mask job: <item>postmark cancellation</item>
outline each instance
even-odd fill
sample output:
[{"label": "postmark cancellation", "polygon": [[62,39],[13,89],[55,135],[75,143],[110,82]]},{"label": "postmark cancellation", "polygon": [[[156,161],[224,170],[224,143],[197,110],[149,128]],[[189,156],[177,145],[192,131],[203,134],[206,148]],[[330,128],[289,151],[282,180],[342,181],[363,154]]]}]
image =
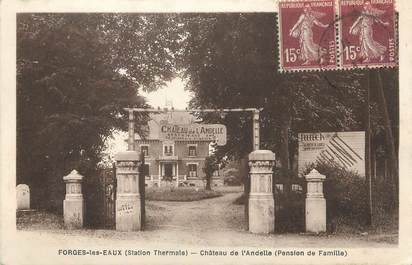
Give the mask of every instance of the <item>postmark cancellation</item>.
[{"label": "postmark cancellation", "polygon": [[375,67],[396,66],[397,62],[396,35],[396,20],[393,0],[339,0],[339,16],[340,20],[339,24],[340,48],[340,61],[343,68],[349,68],[361,66]]}]

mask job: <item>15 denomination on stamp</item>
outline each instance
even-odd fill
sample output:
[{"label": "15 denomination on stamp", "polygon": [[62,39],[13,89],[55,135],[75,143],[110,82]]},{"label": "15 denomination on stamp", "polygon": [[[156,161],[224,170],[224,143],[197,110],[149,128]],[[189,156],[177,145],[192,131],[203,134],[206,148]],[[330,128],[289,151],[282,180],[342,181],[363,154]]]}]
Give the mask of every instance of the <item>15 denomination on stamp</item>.
[{"label": "15 denomination on stamp", "polygon": [[394,66],[397,64],[396,33],[395,35],[396,20],[393,0],[339,0],[339,24],[340,46],[340,62],[343,68],[361,67],[366,66],[371,67]]},{"label": "15 denomination on stamp", "polygon": [[336,30],[335,23],[335,9],[333,0],[310,0],[308,1],[283,1],[279,2],[279,35],[280,57],[280,71],[294,71],[305,70],[328,69],[333,69],[337,68]]}]

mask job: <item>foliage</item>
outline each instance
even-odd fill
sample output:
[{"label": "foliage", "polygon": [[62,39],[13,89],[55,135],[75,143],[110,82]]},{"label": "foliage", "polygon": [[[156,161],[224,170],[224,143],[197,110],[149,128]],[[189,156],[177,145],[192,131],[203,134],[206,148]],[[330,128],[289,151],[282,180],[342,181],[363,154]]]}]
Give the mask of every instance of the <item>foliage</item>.
[{"label": "foliage", "polygon": [[[188,89],[192,91],[194,96],[191,102],[192,107],[203,108],[243,108],[252,107],[263,108],[260,117],[261,148],[275,150],[282,166],[289,169],[297,149],[297,133],[304,132],[363,130],[365,126],[366,80],[366,70],[352,70],[343,72],[329,71],[320,72],[278,73],[278,57],[276,13],[232,13],[230,14],[186,14],[181,16],[183,27],[186,32],[183,52],[179,58],[183,74],[188,79]],[[227,156],[240,159],[252,151],[252,126],[251,115],[246,113],[229,113],[225,115],[217,114],[201,115],[206,122],[219,122],[227,125],[228,139],[226,146],[218,147],[216,154],[220,159]],[[398,110],[398,73],[396,69],[386,69],[381,71],[384,86],[387,94],[390,117],[393,122],[392,127],[397,138]],[[382,141],[383,125],[382,113],[378,107],[375,81],[371,79],[371,116],[375,148],[385,150],[386,142]]]},{"label": "foliage", "polygon": [[367,225],[368,215],[368,185],[365,178],[360,177],[358,174],[339,168],[323,164],[314,166],[318,171],[326,176],[326,180],[324,184],[324,191],[327,204],[327,214],[328,230],[332,232],[342,233],[357,233],[366,231],[372,234],[385,232],[388,233],[397,233],[398,229],[398,207],[393,205],[392,196],[387,187],[392,183],[389,179],[378,179],[372,187],[373,205],[372,227]]},{"label": "foliage", "polygon": [[[354,226],[365,225],[368,218],[368,207],[367,186],[366,179],[359,176],[357,173],[343,169],[342,168],[325,164],[318,164],[314,166],[320,173],[325,175],[326,179],[324,183],[324,192],[327,204],[327,221],[332,230],[336,229],[336,224],[338,220],[343,218],[350,221]],[[312,167],[306,171],[307,174]]]},{"label": "foliage", "polygon": [[224,175],[224,184],[230,186],[238,186],[242,184],[241,179],[238,175]]},{"label": "foliage", "polygon": [[[275,222],[275,228],[277,232],[300,232],[304,231],[305,226],[305,206],[306,184],[304,178],[299,178],[295,172],[282,168],[275,168],[273,175],[274,180],[272,190],[273,188],[274,194],[276,215]],[[292,185],[298,185],[303,189],[292,189]],[[281,191],[275,184],[282,184],[283,189]]]},{"label": "foliage", "polygon": [[[277,52],[275,24],[276,18],[273,13],[263,14],[234,14],[189,15],[185,17],[188,33],[183,59],[185,76],[189,79],[189,89],[194,92],[195,96],[191,102],[193,107],[233,108],[244,107],[264,107],[261,116],[261,132],[264,148],[275,149],[279,150],[280,145],[279,140],[282,125],[292,119],[292,123],[289,128],[294,136],[298,131],[353,129],[360,125],[352,107],[348,103],[360,102],[364,93],[359,90],[359,82],[353,78],[357,74],[348,72],[345,76],[334,73],[321,74],[316,73],[282,74],[277,73]],[[219,115],[208,115],[204,118],[208,121],[223,122],[228,128],[228,141],[227,145],[218,149],[230,156],[241,157],[251,151],[251,115],[246,113],[242,114],[229,114],[223,118]]]},{"label": "foliage", "polygon": [[[300,232],[304,231],[305,211],[304,213],[306,191],[305,184],[305,180],[297,177],[293,171],[282,168],[275,168],[273,175],[273,183],[272,190],[274,191],[275,209],[275,226],[276,232]],[[234,200],[233,204],[240,205],[247,204],[247,195],[243,194]],[[303,190],[290,190],[291,184],[299,185]],[[279,184],[283,185],[283,189],[279,189],[275,184]]]},{"label": "foliage", "polygon": [[[159,88],[176,73],[173,56],[179,48],[178,42],[180,37],[174,27],[164,25],[178,25],[172,22],[175,16],[169,15],[93,14],[46,14],[18,14],[17,21],[17,146],[17,183],[28,183],[34,189],[34,205],[40,208],[41,204],[60,206],[64,187],[60,179],[74,167],[87,176],[95,171],[106,139],[117,129],[125,129],[127,116],[122,109],[128,106],[142,107],[146,106],[143,98],[138,95],[139,89],[152,90]],[[139,122],[144,124],[145,116],[137,116]],[[36,200],[36,195],[42,195],[42,202]]]},{"label": "foliage", "polygon": [[[393,169],[397,166],[396,157],[398,146],[399,102],[398,69],[332,71],[316,72],[278,73],[278,57],[276,13],[233,13],[229,14],[188,14],[182,16],[182,22],[187,33],[184,50],[180,58],[184,76],[189,80],[187,88],[195,94],[191,102],[193,108],[263,108],[260,114],[260,127],[261,149],[274,150],[280,163],[276,166],[291,170],[298,147],[298,133],[309,132],[364,131],[369,118],[371,123],[371,153],[378,158],[393,158],[391,163],[393,191],[388,186],[387,191],[392,194],[388,201],[396,202],[397,195],[396,184],[398,176]],[[223,123],[227,126],[228,140],[226,145],[216,149],[216,156],[220,159],[227,158],[242,159],[252,150],[252,122],[250,113],[218,113],[199,116],[206,122]],[[354,189],[354,196],[360,196],[358,189],[362,187],[362,183],[352,183],[348,180],[341,185],[348,189]],[[351,201],[342,206],[344,211],[357,212],[353,209],[360,206]],[[286,181],[285,189],[289,194],[291,181]],[[381,94],[382,86],[386,104]],[[394,136],[391,140],[389,136],[391,131]],[[388,110],[388,118],[383,114]]]},{"label": "foliage", "polygon": [[248,177],[249,173],[248,162],[246,158],[243,159],[226,161],[226,164],[225,164],[223,169],[224,183],[231,186],[241,185],[245,180]]},{"label": "foliage", "polygon": [[[362,130],[365,126],[366,72],[362,70],[283,74],[278,73],[277,25],[275,13],[162,14],[21,14],[17,18],[17,148],[17,183],[28,183],[38,195],[46,186],[44,201],[60,206],[63,192],[61,177],[75,167],[85,175],[93,175],[100,158],[105,140],[116,128],[124,129],[126,116],[122,108],[128,106],[145,107],[144,99],[138,95],[139,90],[152,91],[160,88],[178,73],[188,81],[188,88],[194,95],[190,106],[198,108],[235,108],[252,107],[263,108],[260,118],[261,149],[275,150],[283,168],[290,169],[291,162],[297,150],[297,133],[303,132]],[[398,73],[396,69],[380,70],[388,106],[382,104],[375,89],[377,78],[371,78],[371,109],[373,148],[378,157],[387,157],[388,141],[385,137],[388,130],[388,119],[382,116],[384,108],[388,109],[391,128],[394,132],[396,149],[398,144]],[[227,145],[216,148],[216,160],[244,158],[252,149],[252,122],[250,113],[200,114],[205,122],[218,122],[226,125],[228,134]],[[138,116],[138,125],[145,123],[145,117]]]},{"label": "foliage", "polygon": [[305,228],[305,193],[297,191],[281,191],[277,190],[275,194],[275,228],[276,232],[303,232]]},{"label": "foliage", "polygon": [[206,190],[211,190],[211,178],[213,177],[213,173],[217,170],[219,169],[219,163],[216,156],[212,154],[207,157],[206,157],[205,161],[204,166],[202,169],[205,174],[206,184]]},{"label": "foliage", "polygon": [[16,211],[16,228],[19,230],[60,230],[65,228],[64,223],[62,216],[54,213],[50,213],[43,211]]}]

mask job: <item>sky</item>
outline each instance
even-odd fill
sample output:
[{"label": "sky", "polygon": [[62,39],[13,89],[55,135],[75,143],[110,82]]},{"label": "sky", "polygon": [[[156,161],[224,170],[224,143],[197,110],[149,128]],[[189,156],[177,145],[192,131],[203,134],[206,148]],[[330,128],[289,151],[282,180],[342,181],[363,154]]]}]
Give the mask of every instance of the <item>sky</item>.
[{"label": "sky", "polygon": [[184,90],[185,82],[180,78],[176,78],[171,81],[167,83],[165,87],[156,91],[150,93],[146,93],[142,91],[139,93],[145,97],[150,105],[155,108],[159,107],[161,108],[166,107],[166,100],[171,101],[175,109],[184,109],[188,107],[188,103],[191,97],[189,92]]}]

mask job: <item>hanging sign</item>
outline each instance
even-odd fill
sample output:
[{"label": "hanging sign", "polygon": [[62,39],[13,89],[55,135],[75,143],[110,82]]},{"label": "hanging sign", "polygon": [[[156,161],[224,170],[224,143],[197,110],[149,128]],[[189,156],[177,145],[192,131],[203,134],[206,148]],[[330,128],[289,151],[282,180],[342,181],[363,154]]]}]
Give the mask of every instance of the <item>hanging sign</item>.
[{"label": "hanging sign", "polygon": [[221,124],[179,124],[161,123],[159,135],[159,139],[163,140],[186,141],[209,141],[216,142],[217,145],[222,146],[226,144],[227,136],[226,130],[226,126]]},{"label": "hanging sign", "polygon": [[304,173],[302,172],[309,166],[314,163],[328,164],[343,168],[343,169],[356,172],[363,177],[365,176],[365,132],[361,131],[356,132],[332,132],[310,133],[299,133],[298,136],[299,145],[298,150],[298,170],[300,175]]}]

